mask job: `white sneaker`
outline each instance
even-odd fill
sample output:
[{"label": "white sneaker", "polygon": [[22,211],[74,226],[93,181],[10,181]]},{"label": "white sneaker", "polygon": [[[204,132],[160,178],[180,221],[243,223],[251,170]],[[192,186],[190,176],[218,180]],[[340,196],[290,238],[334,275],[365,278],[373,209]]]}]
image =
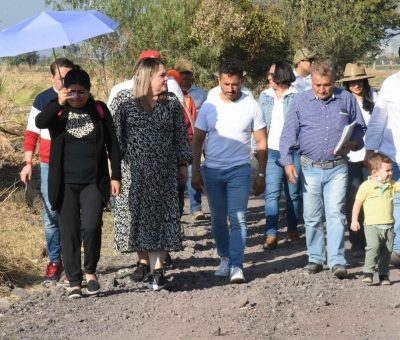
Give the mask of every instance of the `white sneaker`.
[{"label": "white sneaker", "polygon": [[239,267],[232,267],[230,271],[230,282],[233,283],[244,283],[245,281],[245,280],[242,269]]},{"label": "white sneaker", "polygon": [[227,257],[221,257],[220,259],[220,263],[218,268],[215,272],[214,275],[216,276],[225,277],[229,276],[229,258]]}]

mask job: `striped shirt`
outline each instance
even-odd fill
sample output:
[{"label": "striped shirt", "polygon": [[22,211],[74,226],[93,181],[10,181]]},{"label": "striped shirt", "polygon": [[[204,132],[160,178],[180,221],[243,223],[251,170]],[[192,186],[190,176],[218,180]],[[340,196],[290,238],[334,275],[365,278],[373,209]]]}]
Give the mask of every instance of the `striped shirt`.
[{"label": "striped shirt", "polygon": [[279,163],[284,166],[293,164],[292,149],[298,145],[300,154],[314,161],[319,162],[331,161],[342,157],[334,155],[333,152],[341,136],[343,130],[345,126],[355,121],[357,122],[351,139],[357,142],[357,150],[361,149],[364,145],[363,138],[366,128],[362,114],[354,96],[348,92],[335,87],[332,97],[327,100],[321,100],[316,97],[312,89],[297,95],[290,107],[286,117],[280,141],[280,153],[281,157]]},{"label": "striped shirt", "polygon": [[29,115],[27,127],[25,133],[24,147],[24,151],[30,151],[35,152],[37,143],[40,138],[40,151],[39,149],[40,161],[43,163],[49,163],[50,151],[51,140],[50,135],[48,129],[40,129],[36,127],[35,121],[36,117],[50,102],[58,97],[58,92],[52,87],[38,94],[35,99],[33,104]]}]

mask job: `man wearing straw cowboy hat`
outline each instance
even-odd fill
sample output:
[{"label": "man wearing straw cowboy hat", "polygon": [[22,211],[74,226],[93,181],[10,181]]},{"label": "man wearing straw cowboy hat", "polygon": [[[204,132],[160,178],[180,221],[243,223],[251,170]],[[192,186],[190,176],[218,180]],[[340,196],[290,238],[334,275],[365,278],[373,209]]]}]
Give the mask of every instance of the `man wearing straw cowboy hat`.
[{"label": "man wearing straw cowboy hat", "polygon": [[181,75],[181,86],[182,90],[188,94],[194,100],[196,107],[198,113],[203,103],[207,98],[207,94],[205,90],[195,85],[193,81],[194,81],[193,68],[191,61],[183,58],[177,60],[174,67]]},{"label": "man wearing straw cowboy hat", "polygon": [[[365,148],[367,152],[366,158],[375,152],[379,152],[388,155],[393,161],[393,180],[400,181],[400,97],[399,93],[400,83],[400,72],[397,72],[386,79],[383,83],[376,103],[369,122],[365,140]],[[394,199],[394,212],[395,223],[394,228],[395,236],[391,263],[396,266],[400,266],[400,194],[396,193]]]},{"label": "man wearing straw cowboy hat", "polygon": [[54,284],[58,281],[62,271],[60,234],[56,211],[53,211],[49,202],[47,185],[48,181],[50,146],[51,141],[48,129],[40,129],[35,126],[35,117],[47,106],[47,104],[58,96],[58,91],[63,88],[63,79],[68,72],[75,67],[73,62],[65,58],[59,58],[53,62],[50,66],[52,85],[51,87],[37,95],[32,106],[28,121],[27,128],[25,133],[24,150],[25,165],[20,174],[21,181],[25,183],[29,182],[32,176],[33,156],[38,141],[40,138],[40,162],[41,190],[43,205],[43,213],[47,246],[47,251],[49,260],[43,284]]},{"label": "man wearing straw cowboy hat", "polygon": [[[346,199],[347,222],[349,229],[349,239],[352,245],[352,253],[353,257],[364,257],[366,243],[363,226],[364,220],[363,214],[359,215],[360,230],[356,232],[350,229],[352,210],[356,194],[360,185],[366,180],[369,174],[369,170],[364,162],[365,154],[365,149],[357,151],[351,151],[348,155],[348,183]],[[343,77],[338,82],[342,83],[346,90],[352,93],[356,99],[366,124],[367,125],[377,97],[376,91],[373,90],[369,84],[368,79],[375,77],[367,74],[364,67],[359,63],[348,63],[346,65]]]}]

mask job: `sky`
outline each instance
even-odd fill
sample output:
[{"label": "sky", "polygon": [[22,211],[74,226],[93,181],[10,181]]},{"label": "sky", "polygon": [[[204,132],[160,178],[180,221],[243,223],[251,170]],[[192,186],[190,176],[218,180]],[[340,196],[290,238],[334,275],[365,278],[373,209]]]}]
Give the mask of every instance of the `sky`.
[{"label": "sky", "polygon": [[51,10],[51,6],[46,8],[45,4],[45,0],[0,0],[0,31],[21,21],[35,15],[39,14],[44,11]]},{"label": "sky", "polygon": [[[52,10],[51,6],[45,7],[45,0],[0,0],[0,31],[4,29],[14,25],[28,18],[36,15],[42,12]],[[42,50],[39,54],[47,56],[51,55],[51,50]]]}]

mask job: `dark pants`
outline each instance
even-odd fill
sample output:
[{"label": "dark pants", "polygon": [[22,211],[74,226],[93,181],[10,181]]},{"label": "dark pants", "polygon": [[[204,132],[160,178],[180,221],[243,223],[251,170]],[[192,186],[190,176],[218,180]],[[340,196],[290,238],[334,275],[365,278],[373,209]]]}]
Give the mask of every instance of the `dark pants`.
[{"label": "dark pants", "polygon": [[[102,196],[95,184],[65,184],[64,188],[62,204],[58,212],[58,216],[60,224],[62,257],[66,274],[71,286],[80,286],[82,279],[81,256],[81,241],[83,238],[84,254],[84,265],[85,273],[94,274],[100,257],[101,239],[102,216],[104,204]],[[84,234],[82,239],[81,230]]]},{"label": "dark pants", "polygon": [[[364,166],[364,162],[348,162],[348,185],[347,189],[346,202],[347,218],[348,226],[350,226],[352,217],[352,210],[355,199],[358,189],[362,182],[366,180],[369,174],[369,170]],[[359,215],[359,221],[361,229],[357,232],[353,231],[349,228],[349,241],[351,242],[353,250],[364,250],[366,245],[363,222],[364,224],[364,215],[362,209]]]}]

